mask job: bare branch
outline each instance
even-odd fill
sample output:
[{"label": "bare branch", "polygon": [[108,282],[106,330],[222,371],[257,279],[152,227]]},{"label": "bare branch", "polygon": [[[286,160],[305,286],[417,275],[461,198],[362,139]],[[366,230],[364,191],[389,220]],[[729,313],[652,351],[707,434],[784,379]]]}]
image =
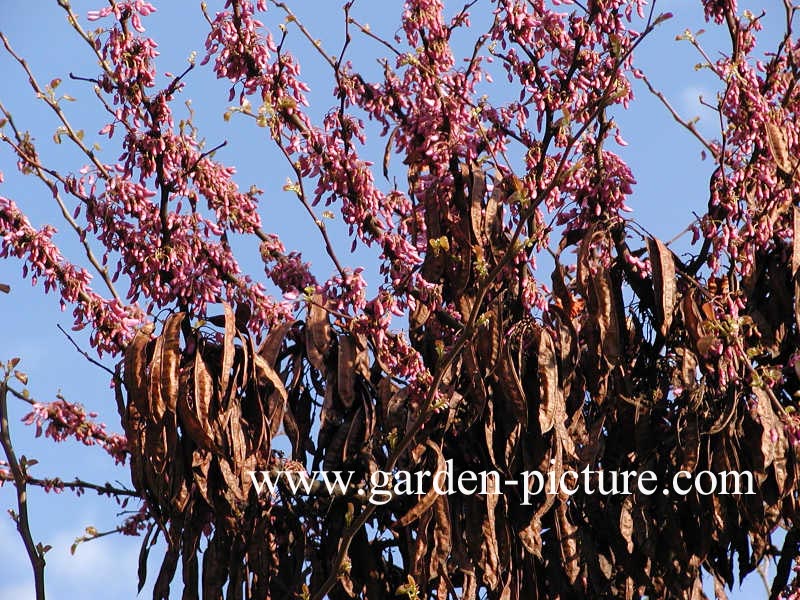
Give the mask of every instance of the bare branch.
[{"label": "bare branch", "polygon": [[0,440],[13,477],[14,487],[16,487],[18,512],[13,516],[27,552],[33,570],[36,595],[36,600],[45,600],[44,574],[45,564],[44,549],[39,545],[35,544],[31,532],[28,512],[27,481],[26,467],[19,462],[15,453],[12,443],[8,418],[8,409],[7,405],[9,372],[6,372],[0,384]]}]

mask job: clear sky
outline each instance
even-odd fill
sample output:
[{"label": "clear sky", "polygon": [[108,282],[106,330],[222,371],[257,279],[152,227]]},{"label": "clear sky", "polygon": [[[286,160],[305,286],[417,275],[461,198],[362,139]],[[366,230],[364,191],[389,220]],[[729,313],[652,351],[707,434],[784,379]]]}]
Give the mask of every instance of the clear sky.
[{"label": "clear sky", "polygon": [[[99,413],[112,432],[121,430],[107,374],[80,357],[56,326],[71,329],[71,311],[60,313],[57,300],[22,278],[18,261],[0,261],[0,282],[12,285],[12,295],[0,295],[0,360],[21,356],[21,369],[29,374],[31,395],[43,401],[54,401],[57,391]],[[627,113],[615,115],[629,146],[621,151],[638,181],[630,204],[639,223],[655,235],[668,241],[691,221],[691,211],[704,211],[712,163],[700,161],[700,145],[674,122],[659,103],[637,81],[637,99]],[[69,491],[56,496],[31,489],[30,508],[34,539],[54,547],[47,555],[46,579],[50,598],[133,598],[136,591],[136,562],[141,539],[112,536],[81,545],[72,557],[68,548],[88,525],[103,531],[118,524],[117,507],[91,493],[77,500]],[[237,167],[239,185],[246,190],[253,183],[265,190],[262,213],[266,230],[279,233],[288,249],[302,250],[322,280],[330,274],[330,265],[320,246],[315,228],[291,194],[280,191],[289,173],[271,150],[265,131],[240,118],[224,122],[228,84],[214,81],[208,67],[191,73],[184,98],[192,98],[198,124],[210,147],[226,139],[230,143],[216,157]],[[55,0],[1,0],[0,27],[43,83],[60,76],[64,81],[59,91],[79,98],[66,108],[75,127],[85,129],[88,142],[102,141],[96,134],[103,122],[89,85],[67,80],[69,72],[92,77],[97,69],[82,42],[74,35]],[[700,95],[713,102],[718,83],[693,67],[700,59],[688,43],[674,40],[684,29],[709,29],[704,42],[709,50],[725,49],[726,37],[703,23],[699,1],[661,1],[656,10],[675,12],[675,18],[663,24],[639,50],[636,62],[685,117],[701,116],[700,130],[712,137],[719,126],[713,115],[699,104]],[[80,477],[94,482],[119,481],[129,484],[128,468],[115,468],[100,449],[34,439],[32,430],[18,422],[28,407],[14,401],[10,406],[16,452],[40,460],[33,472],[38,476]],[[21,70],[4,52],[0,52],[0,100],[9,108],[21,128],[31,130],[45,163],[76,172],[83,164],[68,146],[48,143],[58,124],[42,103],[37,104]],[[153,1],[159,11],[144,22],[160,46],[159,71],[181,72],[192,50],[203,56],[206,25],[197,2]],[[5,510],[14,506],[13,488],[7,484],[0,492],[0,600],[33,598],[33,582],[27,555]],[[7,177],[0,194],[16,201],[36,225],[61,222],[48,192],[33,179],[20,177],[9,151],[0,147],[0,169]],[[335,54],[341,45],[343,30],[338,0],[297,0],[290,3],[313,33]],[[312,87],[312,110],[319,116],[332,106],[330,73],[295,30],[289,40]],[[389,37],[395,33],[402,8],[400,0],[358,0],[352,15]],[[381,47],[359,42],[351,59],[375,72]],[[765,43],[780,33],[781,2],[770,0],[763,39]],[[257,279],[262,272],[256,247],[242,243],[241,261]],[[753,575],[743,589],[732,594],[734,599],[765,597],[758,575]],[[58,236],[66,255],[79,262],[82,254],[69,235]],[[374,265],[374,258],[362,250],[350,258],[349,265]],[[79,16],[103,5],[102,1],[72,3]],[[153,559],[144,597],[148,597],[159,566]],[[284,19],[273,9],[265,20],[272,29]],[[380,158],[385,142],[379,139],[373,148]],[[213,13],[223,3],[209,0],[209,11]],[[496,93],[502,94],[503,78],[496,78]],[[334,231],[335,240],[345,240],[341,231]],[[85,334],[75,336],[87,348]],[[447,2],[448,7],[460,8],[463,3]],[[676,247],[687,248],[688,238]],[[472,25],[481,28],[478,15]]]}]

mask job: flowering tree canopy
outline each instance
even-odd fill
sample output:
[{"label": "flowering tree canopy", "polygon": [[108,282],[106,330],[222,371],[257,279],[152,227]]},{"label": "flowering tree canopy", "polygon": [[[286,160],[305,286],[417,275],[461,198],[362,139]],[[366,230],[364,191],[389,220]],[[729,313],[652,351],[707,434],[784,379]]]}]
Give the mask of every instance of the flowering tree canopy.
[{"label": "flowering tree canopy", "polygon": [[[772,596],[798,594],[791,575],[799,544],[796,449],[800,436],[799,222],[800,45],[793,32],[796,5],[784,0],[785,28],[775,48],[755,50],[763,16],[738,9],[735,0],[702,0],[707,25],[729,33],[730,46],[709,52],[690,31],[685,36],[718,82],[719,133],[711,139],[679,115],[636,65],[636,50],[669,15],[642,0],[473,0],[453,10],[440,0],[406,0],[395,37],[382,38],[343,7],[343,46],[331,51],[279,0],[233,0],[205,7],[204,50],[179,74],[160,71],[158,43],[148,35],[147,18],[156,8],[143,0],[115,0],[85,16],[57,0],[98,70],[68,74],[92,91],[105,124],[95,137],[73,128],[59,79],[42,83],[7,34],[0,34],[5,50],[27,74],[32,90],[61,122],[53,140],[71,147],[74,164],[50,165],[23,124],[0,102],[0,142],[21,173],[40,180],[58,210],[58,227],[73,232],[85,255],[81,263],[68,260],[54,239],[56,224],[34,227],[21,200],[0,195],[0,254],[72,312],[75,328],[90,331],[90,360],[113,359],[112,380],[124,437],[105,432],[78,404],[34,402],[18,388],[26,379],[11,360],[0,383],[0,406],[15,395],[34,404],[25,420],[56,441],[73,436],[130,465],[132,489],[93,486],[100,493],[142,503],[119,530],[144,536],[139,578],[155,577],[154,598],[166,598],[178,586],[184,598],[493,598],[701,598],[703,574],[713,579],[718,597],[768,559],[779,561]],[[615,118],[633,103],[632,80],[641,79],[703,149],[710,171],[708,192],[685,232],[694,236],[686,254],[648,233],[626,206],[636,177],[615,149],[626,144]],[[363,486],[376,471],[442,471],[451,459],[455,472],[496,470],[509,481],[533,470],[550,473],[649,470],[666,482],[682,471],[752,472],[755,494],[539,493],[526,503],[521,488],[495,493],[394,495],[381,505],[364,501]],[[285,159],[291,177],[284,188],[307,212],[333,268],[327,273],[282,242],[259,188],[237,180],[219,145],[208,144],[184,104],[198,69],[210,70],[229,87],[227,120],[246,119]],[[305,493],[258,494],[251,471],[319,469],[354,472],[353,486],[335,495],[316,488]],[[17,521],[40,584],[46,549],[34,546],[24,509],[24,486],[92,488],[90,483],[35,478],[15,455],[5,418],[1,476],[22,493]],[[296,53],[301,51],[326,65],[334,93],[312,97]],[[366,40],[383,54],[378,67],[349,51],[354,39]],[[167,540],[156,574],[146,572],[154,536]],[[351,246],[339,244],[329,230],[333,218],[344,221]],[[241,252],[259,253],[264,273],[245,271]],[[350,263],[355,249],[370,253],[377,267]],[[274,438],[283,432],[291,450],[279,453]],[[787,530],[781,549],[773,541],[777,527]]]}]

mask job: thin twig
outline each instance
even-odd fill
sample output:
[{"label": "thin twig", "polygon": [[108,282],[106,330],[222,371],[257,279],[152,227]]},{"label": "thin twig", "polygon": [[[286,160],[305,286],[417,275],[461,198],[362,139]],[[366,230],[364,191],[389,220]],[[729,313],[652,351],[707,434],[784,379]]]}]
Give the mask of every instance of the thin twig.
[{"label": "thin twig", "polygon": [[686,129],[716,158],[718,151],[701,135],[694,122],[684,120],[674,108],[664,94],[653,86],[647,77],[643,75],[642,79],[650,92],[653,95],[660,101],[671,115],[675,121]]},{"label": "thin twig", "polygon": [[[36,478],[26,474],[25,479],[26,484],[42,488],[46,490],[51,490],[55,489],[60,490],[67,489],[79,491],[79,493],[87,489],[95,491],[100,495],[119,496],[141,498],[140,494],[134,490],[114,486],[107,482],[104,484],[98,484],[86,481],[77,477],[71,481],[64,481],[59,478]],[[0,482],[14,480],[0,471]]]},{"label": "thin twig", "polygon": [[83,350],[64,328],[60,324],[56,326],[67,338],[72,344],[79,353],[91,363],[97,366],[112,375],[112,377],[116,377],[114,371],[109,368],[90,356],[85,350]]}]

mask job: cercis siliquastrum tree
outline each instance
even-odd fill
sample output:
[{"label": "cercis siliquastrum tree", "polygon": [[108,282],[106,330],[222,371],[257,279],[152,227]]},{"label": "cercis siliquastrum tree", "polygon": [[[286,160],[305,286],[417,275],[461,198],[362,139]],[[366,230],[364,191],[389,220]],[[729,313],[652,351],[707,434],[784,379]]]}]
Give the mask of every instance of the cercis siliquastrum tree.
[{"label": "cercis siliquastrum tree", "polygon": [[[680,116],[635,66],[635,49],[668,15],[641,1],[601,0],[557,6],[542,1],[498,0],[445,9],[437,0],[408,0],[395,38],[383,38],[357,19],[352,1],[343,7],[344,45],[334,54],[281,2],[234,0],[207,10],[206,55],[164,86],[157,85],[157,46],[144,27],[153,6],[141,0],[117,2],[83,17],[58,0],[101,70],[71,75],[92,84],[107,124],[100,132],[122,156],[106,161],[71,125],[55,81],[44,86],[5,35],[4,47],[28,73],[33,90],[62,122],[57,135],[77,151],[77,166],[57,167],[40,163],[35,143],[2,105],[2,142],[23,173],[39,178],[86,250],[86,264],[71,264],[61,254],[49,225],[36,230],[14,200],[0,196],[0,254],[22,259],[24,271],[73,308],[76,328],[88,327],[95,352],[121,358],[114,377],[133,485],[144,506],[131,530],[147,529],[143,557],[156,531],[168,541],[153,595],[165,599],[180,563],[184,598],[384,597],[703,597],[701,574],[712,577],[718,594],[766,560],[779,560],[773,593],[788,587],[797,550],[798,353],[798,159],[798,43],[791,33],[795,7],[785,1],[785,31],[769,54],[753,50],[762,19],[725,0],[703,1],[708,26],[729,31],[731,47],[711,56],[689,32],[686,37],[718,80],[719,137],[709,140]],[[753,471],[754,495],[545,493],[523,506],[521,489],[507,485],[502,494],[394,496],[385,505],[370,504],[357,492],[257,495],[249,471],[304,468],[353,471],[361,483],[377,470],[439,471],[452,458],[455,472],[497,470],[506,479],[520,479],[521,471],[652,470],[666,483],[679,471]],[[624,143],[613,117],[628,107],[634,77],[642,80],[707,152],[711,191],[697,205],[692,251],[678,255],[627,214],[635,176],[612,148]],[[231,85],[227,118],[251,118],[283,157],[291,178],[287,186],[307,212],[335,269],[327,278],[282,244],[256,186],[243,193],[218,149],[206,147],[190,117],[175,124],[174,109],[190,95],[194,69],[209,69]],[[290,47],[327,66],[335,89],[320,120],[310,117],[309,90]],[[326,213],[345,220],[353,246],[369,249],[379,265],[369,293],[364,273],[329,236]],[[228,240],[232,236],[258,239],[266,276],[244,273]],[[380,76],[368,77],[350,48],[355,38],[385,53]],[[291,444],[291,458],[274,452],[272,441],[282,429]],[[61,413],[39,404],[29,421],[52,422]],[[782,551],[772,543],[778,526],[787,530]],[[470,45],[450,43],[468,34]]]}]

